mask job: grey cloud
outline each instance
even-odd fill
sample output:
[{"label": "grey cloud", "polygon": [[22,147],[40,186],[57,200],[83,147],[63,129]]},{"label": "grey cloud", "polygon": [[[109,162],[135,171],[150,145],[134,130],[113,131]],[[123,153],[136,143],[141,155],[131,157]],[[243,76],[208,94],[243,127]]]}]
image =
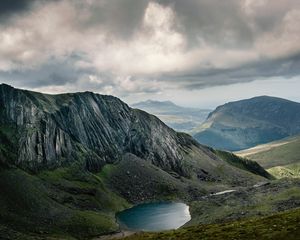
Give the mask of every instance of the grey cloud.
[{"label": "grey cloud", "polygon": [[78,69],[74,67],[74,62],[80,57],[73,55],[68,58],[62,59],[50,59],[44,64],[36,68],[15,70],[14,71],[0,72],[0,78],[2,82],[11,83],[19,87],[26,87],[35,88],[49,86],[62,86],[68,83],[73,83],[77,82],[80,77],[88,72],[94,71],[91,69],[83,71]]},{"label": "grey cloud", "polygon": [[193,89],[205,88],[214,86],[225,85],[233,84],[243,82],[249,82],[260,79],[267,79],[275,77],[280,77],[289,78],[294,77],[300,75],[300,53],[284,58],[273,60],[271,61],[262,59],[258,62],[243,65],[235,68],[225,69],[212,69],[205,71],[201,71],[199,72],[195,71],[184,74],[176,75],[165,75],[161,77],[164,81],[176,82],[180,84],[184,88],[192,90]]},{"label": "grey cloud", "polygon": [[[26,11],[50,2],[45,0],[1,0],[0,5],[0,16],[10,16],[18,18],[10,30],[8,22],[1,22],[9,27],[3,27],[15,42],[18,48],[4,41],[12,50],[0,49],[2,56],[1,60],[14,63],[15,59],[25,59],[21,68],[9,69],[9,64],[2,64],[9,70],[0,72],[0,80],[23,87],[37,88],[51,86],[62,86],[84,82],[87,89],[101,89],[107,86],[118,89],[120,95],[136,92],[154,93],[161,90],[156,85],[150,84],[154,79],[160,84],[172,82],[172,85],[190,89],[252,81],[258,78],[267,78],[279,76],[288,77],[300,75],[300,55],[297,40],[300,36],[300,28],[291,24],[285,28],[282,22],[288,13],[298,9],[300,14],[300,0],[279,0],[253,1],[254,5],[249,9],[245,9],[245,1],[239,0],[133,0],[102,0],[96,1],[64,0],[61,6],[50,6],[50,10],[58,12],[57,18],[68,11],[72,12],[51,25],[52,16],[50,12],[46,22],[49,30],[44,32],[43,21],[36,23],[40,15],[25,21],[16,13],[23,13],[25,18]],[[165,33],[158,29],[158,35],[163,34],[161,38],[155,38],[151,42],[152,33],[145,34],[143,26],[144,15],[149,3],[158,3],[173,10],[175,14],[175,21],[168,19]],[[120,80],[115,80],[123,74],[130,76],[127,86],[120,87]],[[37,60],[33,68],[26,68],[26,53],[33,56],[29,60]],[[89,75],[100,77],[99,81],[89,81]],[[77,67],[82,59],[89,67]],[[297,21],[297,13],[292,16],[291,22]],[[166,75],[164,67],[173,72]],[[74,55],[75,51],[83,51],[81,55]],[[167,65],[170,61],[175,67]],[[42,14],[47,15],[48,8]],[[272,47],[268,49],[269,41]],[[172,45],[166,50],[166,45]],[[124,73],[121,69],[129,70]]]},{"label": "grey cloud", "polygon": [[0,5],[0,16],[6,16],[13,13],[26,10],[28,9],[34,0],[1,0]]},{"label": "grey cloud", "polygon": [[265,0],[262,5],[259,5],[253,9],[251,16],[253,19],[255,23],[255,31],[256,29],[259,35],[262,31],[263,32],[273,31],[276,26],[282,21],[286,14],[288,12],[294,9],[299,9],[300,7],[300,2],[297,0],[274,1],[272,0]]},{"label": "grey cloud", "polygon": [[253,40],[252,31],[242,11],[240,1],[234,0],[219,1],[219,0],[158,0],[159,3],[173,7],[178,17],[179,25],[181,26],[181,30],[188,38],[192,45],[197,47],[199,43],[199,39],[203,40],[203,39],[211,44],[220,46],[236,48],[239,47],[243,47],[251,45]]},{"label": "grey cloud", "polygon": [[[60,92],[77,91],[84,91],[88,90],[91,91],[117,95],[121,97],[125,97],[133,93],[155,93],[159,91],[159,88],[150,84],[148,78],[130,77],[124,83],[122,79],[117,80],[118,77],[109,72],[100,72],[96,69],[92,67],[84,68],[76,67],[76,62],[83,60],[87,60],[80,54],[73,54],[62,59],[51,58],[44,64],[38,67],[30,69],[24,69],[9,71],[0,71],[0,82],[9,84],[21,88],[27,88],[47,91],[52,88],[56,89]],[[126,85],[135,85],[132,89]],[[111,87],[110,91],[106,90],[107,87]]]},{"label": "grey cloud", "polygon": [[35,4],[44,4],[51,1],[61,1],[59,0],[1,0],[0,3],[0,25],[2,22],[2,24],[6,22],[12,17],[14,17],[20,14],[23,14],[30,10],[33,6]]},{"label": "grey cloud", "polygon": [[77,6],[80,8],[87,8],[90,14],[90,18],[78,24],[84,28],[90,28],[92,27],[103,28],[110,33],[118,37],[129,38],[140,26],[142,22],[145,10],[150,0],[121,0],[123,1],[115,0],[110,0],[108,1],[96,1],[91,5],[87,7],[86,5],[86,4],[81,1],[77,1]]}]

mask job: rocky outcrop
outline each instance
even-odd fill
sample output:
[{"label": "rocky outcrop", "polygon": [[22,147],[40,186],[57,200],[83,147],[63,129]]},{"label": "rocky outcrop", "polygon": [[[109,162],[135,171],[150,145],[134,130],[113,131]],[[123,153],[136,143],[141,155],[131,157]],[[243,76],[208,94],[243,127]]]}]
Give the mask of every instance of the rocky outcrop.
[{"label": "rocky outcrop", "polygon": [[130,152],[163,168],[176,171],[183,157],[180,150],[186,146],[182,146],[177,133],[165,125],[155,117],[139,110],[134,110],[115,97],[96,94],[90,92],[58,95],[47,95],[18,89],[2,84],[0,88],[1,120],[1,125],[11,129],[18,128],[17,158],[13,160],[15,164],[31,170],[37,170],[42,168],[57,167],[69,162],[84,158],[88,169],[97,171],[103,164],[118,161],[125,152]]}]

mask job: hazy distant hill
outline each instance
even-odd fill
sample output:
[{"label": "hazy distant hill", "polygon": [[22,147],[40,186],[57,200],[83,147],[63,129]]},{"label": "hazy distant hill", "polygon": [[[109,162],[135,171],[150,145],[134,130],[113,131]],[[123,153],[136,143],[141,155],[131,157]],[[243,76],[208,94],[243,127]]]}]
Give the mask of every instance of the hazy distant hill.
[{"label": "hazy distant hill", "polygon": [[295,136],[289,138],[278,141],[272,142],[267,144],[259,145],[253,148],[237,152],[235,153],[241,156],[256,161],[261,165],[267,169],[273,175],[278,178],[287,177],[300,177],[300,136]]},{"label": "hazy distant hill", "polygon": [[169,126],[178,131],[188,132],[192,131],[192,130],[206,119],[211,110],[207,109],[188,108],[179,106],[170,101],[158,101],[148,100],[146,101],[137,103],[132,105],[132,107],[140,109],[155,115],[159,118]]},{"label": "hazy distant hill", "polygon": [[220,149],[233,150],[239,150],[248,148],[265,143],[280,139],[300,133],[300,103],[294,102],[279,98],[264,96],[228,103],[218,107],[212,112],[204,123],[194,131],[194,136],[200,143]]}]

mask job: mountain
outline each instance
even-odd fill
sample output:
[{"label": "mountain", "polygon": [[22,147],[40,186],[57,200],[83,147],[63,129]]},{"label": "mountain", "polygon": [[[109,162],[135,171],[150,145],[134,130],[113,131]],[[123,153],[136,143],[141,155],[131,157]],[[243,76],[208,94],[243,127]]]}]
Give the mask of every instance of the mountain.
[{"label": "mountain", "polygon": [[211,110],[206,109],[188,108],[179,106],[169,101],[158,101],[148,100],[146,101],[137,103],[132,105],[133,108],[137,108],[143,110],[152,114],[156,116],[170,127],[178,131],[187,132],[191,131],[206,119]]},{"label": "mountain", "polygon": [[300,178],[300,136],[299,135],[266,144],[256,146],[256,147],[237,152],[235,153],[238,155],[256,161],[265,168],[273,175],[278,178],[289,177],[296,178]]},{"label": "mountain", "polygon": [[201,143],[215,148],[235,151],[249,148],[261,144],[277,140],[300,133],[300,103],[294,102],[279,98],[264,96],[228,103],[218,107],[211,113],[203,124],[195,130],[193,135],[196,140]]},{"label": "mountain", "polygon": [[23,234],[40,234],[58,238],[68,236],[82,239],[116,231],[120,228],[115,220],[115,213],[129,207],[133,204],[156,200],[177,200],[188,202],[212,192],[220,191],[237,186],[251,186],[260,181],[265,181],[273,178],[255,162],[243,161],[238,158],[231,159],[229,154],[217,154],[214,150],[199,144],[190,135],[175,132],[156,117],[141,110],[130,108],[127,104],[112,96],[100,95],[89,92],[52,95],[17,89],[1,83],[0,89],[0,229],[6,229],[1,233],[6,238],[23,239]]}]

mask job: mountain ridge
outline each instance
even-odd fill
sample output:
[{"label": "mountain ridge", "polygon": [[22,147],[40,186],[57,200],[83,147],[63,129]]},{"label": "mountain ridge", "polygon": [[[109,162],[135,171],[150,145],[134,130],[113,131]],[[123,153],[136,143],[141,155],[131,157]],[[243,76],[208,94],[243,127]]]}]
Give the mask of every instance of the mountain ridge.
[{"label": "mountain ridge", "polygon": [[263,96],[227,103],[217,107],[214,111],[210,113],[206,121],[195,131],[193,136],[202,144],[226,150],[235,150],[233,151],[244,149],[260,144],[269,142],[300,133],[300,103],[294,102],[289,100],[273,97]]},{"label": "mountain ridge", "polygon": [[[186,177],[205,175],[202,170],[206,172],[214,172],[214,165],[225,164],[211,150],[198,144],[193,138],[186,134],[176,132],[167,126],[156,117],[138,109],[132,109],[126,104],[117,98],[111,96],[96,94],[90,92],[66,94],[51,95],[16,89],[7,85],[0,85],[0,103],[2,107],[0,113],[1,135],[8,143],[4,146],[14,146],[14,153],[10,163],[32,171],[38,171],[42,169],[61,167],[77,160],[85,162],[86,168],[91,171],[99,171],[105,164],[118,162],[124,153],[131,153],[159,167],[168,172],[173,172]],[[1,147],[0,154],[7,159],[10,152]],[[215,177],[211,177],[217,179],[221,177],[214,173]],[[11,135],[16,136],[11,139]]]}]

